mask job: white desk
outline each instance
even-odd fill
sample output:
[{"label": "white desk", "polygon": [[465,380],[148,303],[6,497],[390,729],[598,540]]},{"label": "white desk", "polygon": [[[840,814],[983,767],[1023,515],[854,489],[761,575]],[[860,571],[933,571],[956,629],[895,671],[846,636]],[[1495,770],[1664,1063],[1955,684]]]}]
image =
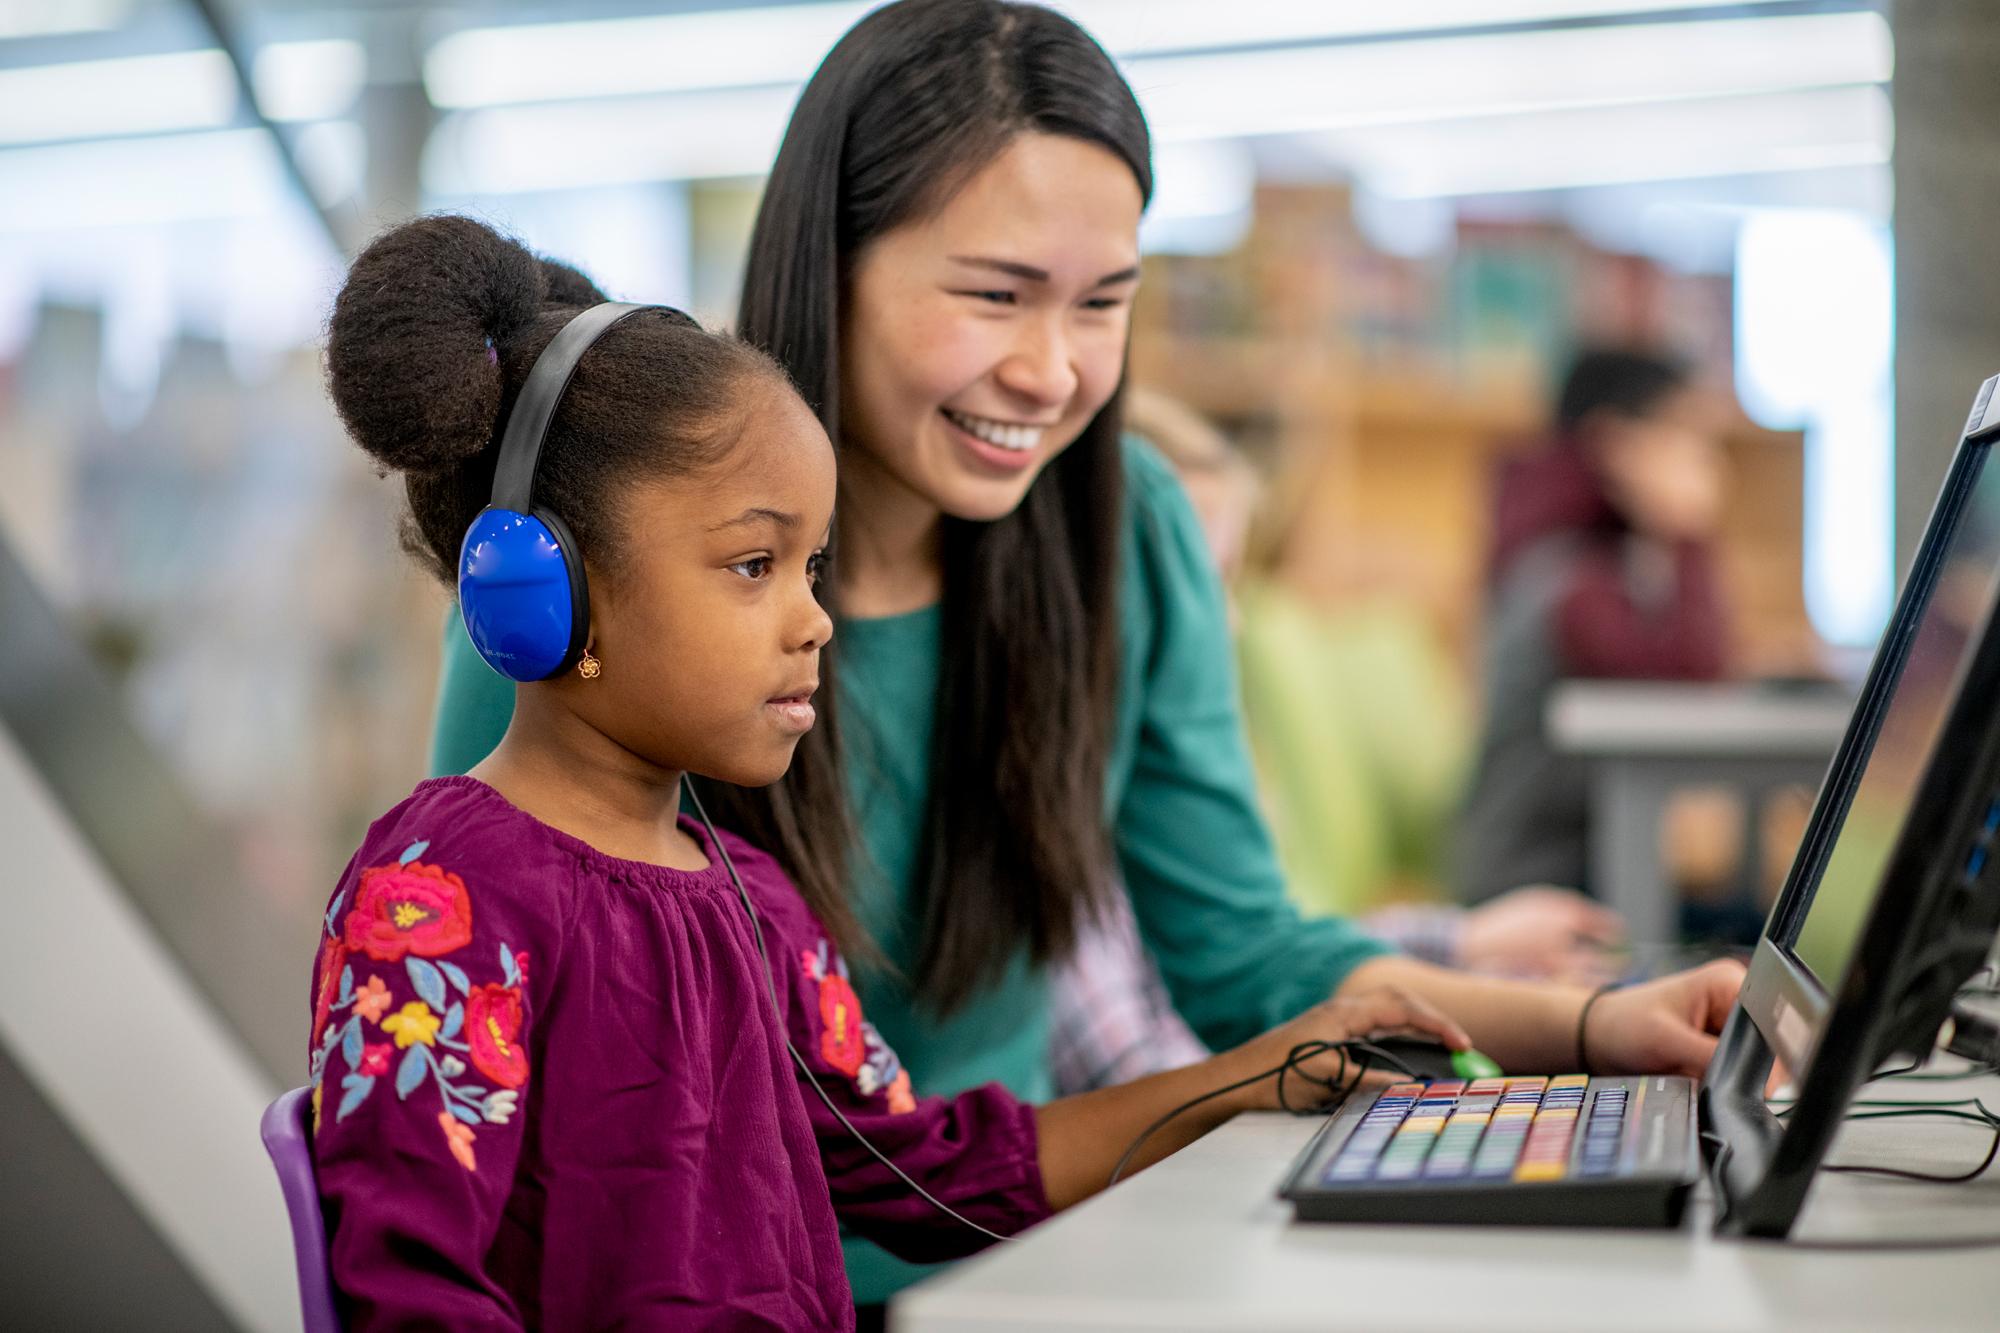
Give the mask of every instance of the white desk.
[{"label": "white desk", "polygon": [[[1569,1329],[1650,1331],[2000,1329],[2000,1248],[1878,1253],[1818,1251],[1711,1236],[1712,1202],[1703,1186],[1682,1229],[1664,1232],[1296,1224],[1272,1190],[1318,1121],[1255,1113],[1239,1118],[1177,1156],[1038,1228],[902,1295],[892,1307],[891,1327],[899,1333],[999,1333],[1003,1330],[1406,1330],[1443,1324],[1499,1333]],[[1968,1186],[1921,1185],[1844,1174],[1819,1178],[1797,1231],[1805,1239],[2000,1235],[2000,1165]],[[1852,1123],[1829,1160],[1947,1171],[1967,1169],[1983,1156],[1991,1132],[1967,1121],[1887,1120]],[[2000,1078],[1958,1083],[1885,1083],[1863,1095],[1887,1098],[1982,1096],[2000,1108]]]},{"label": "white desk", "polygon": [[[1595,891],[1623,915],[1633,939],[1646,944],[1675,939],[1675,904],[1659,853],[1661,816],[1674,790],[1693,785],[1728,784],[1753,797],[1747,825],[1754,825],[1756,797],[1774,788],[1796,784],[1816,788],[1848,722],[1853,699],[1840,687],[1785,689],[1739,684],[1702,685],[1575,681],[1556,686],[1546,708],[1545,725],[1552,748],[1590,761],[1590,878]],[[1754,879],[1758,841],[1754,827],[1745,827],[1746,877]]]}]

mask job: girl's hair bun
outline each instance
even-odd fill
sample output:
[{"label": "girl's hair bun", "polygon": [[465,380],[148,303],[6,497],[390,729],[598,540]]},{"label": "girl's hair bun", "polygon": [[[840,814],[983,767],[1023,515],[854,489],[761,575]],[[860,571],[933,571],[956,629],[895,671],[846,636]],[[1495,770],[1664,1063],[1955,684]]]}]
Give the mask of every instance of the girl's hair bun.
[{"label": "girl's hair bun", "polygon": [[441,214],[402,224],[379,237],[358,256],[334,305],[327,352],[331,396],[344,423],[360,447],[389,469],[418,474],[443,473],[482,453],[493,438],[506,397],[505,354],[509,341],[532,327],[545,306],[587,305],[603,299],[588,279],[571,268],[538,258],[517,242],[470,218]]}]

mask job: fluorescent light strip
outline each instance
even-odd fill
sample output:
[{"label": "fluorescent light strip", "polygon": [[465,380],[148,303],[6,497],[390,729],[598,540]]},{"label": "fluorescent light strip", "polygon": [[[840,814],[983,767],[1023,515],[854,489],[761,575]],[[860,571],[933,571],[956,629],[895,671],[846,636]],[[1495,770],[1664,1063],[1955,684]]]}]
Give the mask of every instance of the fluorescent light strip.
[{"label": "fluorescent light strip", "polygon": [[503,107],[454,113],[442,119],[424,151],[422,171],[425,191],[444,195],[505,193],[652,181],[764,175],[770,169],[799,90],[781,86],[615,99],[536,107]]},{"label": "fluorescent light strip", "polygon": [[[1361,0],[1239,0],[1050,0],[1050,6],[1072,16],[1116,56],[1127,57],[1150,54],[1330,41],[1577,20],[1716,9],[1723,0],[1425,0],[1419,4]],[[1750,9],[1776,0],[1748,0]]]},{"label": "fluorescent light strip", "polygon": [[[111,59],[0,69],[0,146],[226,128],[235,122],[240,104],[239,85],[228,57],[219,49],[210,48]],[[366,80],[366,55],[361,43],[345,39],[273,43],[260,49],[253,64],[253,82],[260,109],[274,121],[309,121],[338,116],[353,106]]]},{"label": "fluorescent light strip", "polygon": [[1831,14],[1578,28],[1313,49],[1309,48],[1134,60],[1124,66],[1157,139],[1230,137],[1783,91],[1885,82],[1892,70],[1892,44],[1886,23],[1873,11]]},{"label": "fluorescent light strip", "polygon": [[271,120],[283,122],[312,121],[344,115],[357,101],[367,78],[367,52],[360,42],[346,38],[273,43],[258,50],[252,63],[252,84],[259,109]]},{"label": "fluorescent light strip", "polygon": [[1424,198],[1563,189],[1665,180],[1733,176],[1884,163],[1890,158],[1892,116],[1887,95],[1877,87],[1858,87],[1572,111],[1548,112],[1418,125],[1368,128],[1316,136],[1310,141],[1333,162],[1351,169],[1372,192],[1391,198]]},{"label": "fluorescent light strip", "polygon": [[220,50],[208,49],[95,61],[46,65],[0,70],[0,145],[222,127],[232,122],[238,102],[238,88],[230,62]]},{"label": "fluorescent light strip", "polygon": [[133,9],[132,0],[9,0],[8,4],[0,5],[0,39],[38,37],[107,30],[121,25]]},{"label": "fluorescent light strip", "polygon": [[154,137],[46,145],[0,151],[0,233],[80,229],[212,219],[271,216],[296,203],[275,143],[266,131],[247,128]]},{"label": "fluorescent light strip", "polygon": [[[841,35],[878,4],[842,0],[628,18],[467,28],[439,39],[424,57],[424,81],[432,103],[444,109],[465,109],[508,104],[806,81]],[[1365,0],[1235,0],[1057,0],[1054,7],[1069,13],[1117,56],[1133,57],[1170,51],[1328,41],[1358,37],[1714,8],[1719,0],[1431,0],[1420,6]]]}]

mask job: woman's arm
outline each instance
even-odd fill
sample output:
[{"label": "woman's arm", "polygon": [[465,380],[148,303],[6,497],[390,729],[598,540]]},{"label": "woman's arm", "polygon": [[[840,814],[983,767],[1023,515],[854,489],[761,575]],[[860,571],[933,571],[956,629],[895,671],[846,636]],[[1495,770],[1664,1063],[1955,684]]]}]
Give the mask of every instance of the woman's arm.
[{"label": "woman's arm", "polygon": [[[1064,1209],[1105,1188],[1121,1157],[1160,1117],[1197,1098],[1243,1083],[1174,1117],[1137,1148],[1126,1168],[1127,1174],[1166,1157],[1244,1110],[1278,1108],[1276,1069],[1303,1042],[1332,1043],[1392,1030],[1411,1030],[1432,1034],[1456,1050],[1470,1044],[1467,1032],[1421,999],[1392,987],[1357,988],[1237,1047],[1194,1065],[1049,1103],[1036,1111],[1038,1157],[1044,1189],[1052,1210]],[[1301,1062],[1299,1068],[1312,1078],[1329,1079],[1342,1072],[1342,1059],[1329,1053]],[[1301,1079],[1288,1096],[1310,1097],[1309,1086]]]},{"label": "woman's arm", "polygon": [[1604,995],[1592,1009],[1580,1051],[1578,1021],[1590,991],[1581,987],[1474,976],[1402,957],[1382,957],[1359,965],[1346,976],[1335,995],[1347,995],[1382,986],[1399,987],[1462,1021],[1473,1045],[1510,1071],[1583,1072],[1664,1072],[1700,1077],[1710,1061],[1722,1025],[1734,1003],[1744,975],[1742,964],[1726,960]]}]

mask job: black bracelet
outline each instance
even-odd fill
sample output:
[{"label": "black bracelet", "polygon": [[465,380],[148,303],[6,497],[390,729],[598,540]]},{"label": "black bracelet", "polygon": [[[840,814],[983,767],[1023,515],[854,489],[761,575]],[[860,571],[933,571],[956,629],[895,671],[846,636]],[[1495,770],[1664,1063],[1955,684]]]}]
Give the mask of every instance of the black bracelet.
[{"label": "black bracelet", "polygon": [[1591,993],[1584,1003],[1580,1011],[1576,1029],[1575,1042],[1578,1071],[1585,1074],[1592,1073],[1585,1046],[1585,1036],[1587,1020],[1592,1008],[1598,1000],[1606,994],[1618,988],[1616,982],[1601,985]]}]

